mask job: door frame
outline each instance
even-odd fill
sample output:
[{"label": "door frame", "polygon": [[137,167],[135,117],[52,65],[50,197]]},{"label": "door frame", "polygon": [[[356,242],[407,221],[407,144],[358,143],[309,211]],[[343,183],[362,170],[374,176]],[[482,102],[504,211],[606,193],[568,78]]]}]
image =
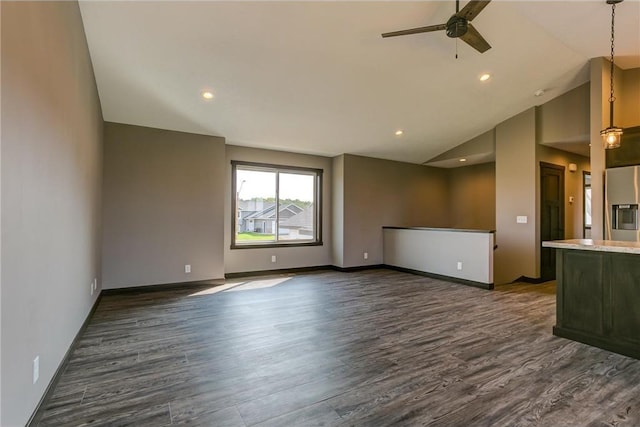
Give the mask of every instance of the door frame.
[{"label": "door frame", "polygon": [[[540,251],[542,251],[542,222],[544,210],[543,207],[543,174],[542,172],[544,168],[554,169],[561,172],[561,187],[559,192],[560,204],[559,208],[560,214],[560,222],[563,232],[563,238],[566,237],[565,222],[565,188],[566,184],[565,179],[566,167],[562,165],[559,165],[541,161],[539,163],[539,197],[540,203],[538,209],[540,227],[538,231],[538,236],[540,247]],[[543,275],[543,258],[541,254],[539,258],[539,267],[541,280]]]}]

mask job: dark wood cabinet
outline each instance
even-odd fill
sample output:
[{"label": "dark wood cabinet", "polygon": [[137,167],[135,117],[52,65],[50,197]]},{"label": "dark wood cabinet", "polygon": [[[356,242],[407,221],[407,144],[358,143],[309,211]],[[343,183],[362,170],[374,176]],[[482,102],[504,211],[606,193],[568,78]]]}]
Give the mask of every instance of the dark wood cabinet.
[{"label": "dark wood cabinet", "polygon": [[611,316],[609,325],[611,336],[628,343],[637,349],[640,354],[640,255],[618,254],[618,256],[610,256],[611,264],[611,285],[612,291],[610,292],[611,304]]},{"label": "dark wood cabinet", "polygon": [[557,249],[557,314],[556,325],[553,330],[555,335],[567,338],[640,359],[640,255],[634,254],[568,249]]}]

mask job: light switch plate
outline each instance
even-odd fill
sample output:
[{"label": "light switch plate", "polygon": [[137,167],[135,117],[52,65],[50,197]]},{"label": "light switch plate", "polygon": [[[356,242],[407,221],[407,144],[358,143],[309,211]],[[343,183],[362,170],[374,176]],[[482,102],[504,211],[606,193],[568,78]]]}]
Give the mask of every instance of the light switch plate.
[{"label": "light switch plate", "polygon": [[516,218],[516,222],[518,223],[525,224],[528,222],[528,217],[526,216],[517,216]]}]

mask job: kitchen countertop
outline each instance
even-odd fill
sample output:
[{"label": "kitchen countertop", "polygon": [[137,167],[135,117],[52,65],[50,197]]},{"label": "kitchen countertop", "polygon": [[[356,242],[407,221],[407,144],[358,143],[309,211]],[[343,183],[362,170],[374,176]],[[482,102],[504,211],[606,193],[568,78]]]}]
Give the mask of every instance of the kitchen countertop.
[{"label": "kitchen countertop", "polygon": [[542,243],[542,247],[548,247],[552,248],[565,249],[588,250],[592,251],[621,253],[636,254],[640,254],[640,242],[617,241],[609,240],[576,239],[575,239],[570,240],[546,241]]},{"label": "kitchen countertop", "polygon": [[485,233],[495,233],[495,230],[468,229],[450,228],[443,228],[421,227],[410,227],[388,226],[383,226],[382,229],[398,229],[415,230],[438,231],[445,231],[462,232]]}]

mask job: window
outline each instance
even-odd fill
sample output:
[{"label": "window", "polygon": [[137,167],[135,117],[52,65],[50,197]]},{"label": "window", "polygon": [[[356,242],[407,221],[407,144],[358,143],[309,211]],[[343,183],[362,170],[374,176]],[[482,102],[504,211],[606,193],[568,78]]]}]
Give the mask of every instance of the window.
[{"label": "window", "polygon": [[232,203],[232,248],[322,245],[321,221],[321,204],[322,170],[232,161],[232,194],[234,195]]},{"label": "window", "polygon": [[583,187],[584,191],[583,198],[584,202],[583,225],[583,238],[591,238],[591,227],[592,223],[591,210],[591,176],[590,172],[583,172]]}]

